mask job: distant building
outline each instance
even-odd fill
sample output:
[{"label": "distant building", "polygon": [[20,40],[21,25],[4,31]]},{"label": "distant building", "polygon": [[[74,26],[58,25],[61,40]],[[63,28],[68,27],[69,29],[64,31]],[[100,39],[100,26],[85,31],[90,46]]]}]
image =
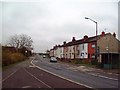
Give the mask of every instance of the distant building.
[{"label": "distant building", "polygon": [[52,57],[54,56],[54,51],[55,50],[51,49],[50,50],[49,56]]}]

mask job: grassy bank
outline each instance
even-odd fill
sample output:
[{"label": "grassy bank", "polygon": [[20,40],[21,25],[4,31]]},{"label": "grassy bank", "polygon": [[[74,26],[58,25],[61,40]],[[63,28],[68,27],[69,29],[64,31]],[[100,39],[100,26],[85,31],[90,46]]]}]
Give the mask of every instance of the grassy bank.
[{"label": "grassy bank", "polygon": [[71,63],[74,64],[84,66],[88,67],[92,67],[95,68],[97,66],[95,65],[90,62],[83,60],[72,60]]}]

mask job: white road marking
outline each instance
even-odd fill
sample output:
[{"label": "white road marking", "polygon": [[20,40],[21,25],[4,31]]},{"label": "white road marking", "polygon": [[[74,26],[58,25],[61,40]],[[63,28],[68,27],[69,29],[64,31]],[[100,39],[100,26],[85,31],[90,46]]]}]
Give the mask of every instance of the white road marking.
[{"label": "white road marking", "polygon": [[89,86],[88,86],[84,84],[82,84],[80,83],[69,79],[56,74],[49,71],[45,69],[41,68],[40,67],[35,65],[36,64],[33,64],[33,60],[32,59],[31,64],[34,65],[36,68],[37,68],[44,71],[49,73],[60,78],[63,78],[61,79],[67,80],[73,83],[84,86],[88,88],[94,88]]},{"label": "white road marking", "polygon": [[24,86],[21,88],[30,88],[32,86]]},{"label": "white road marking", "polygon": [[34,67],[36,66],[31,66],[31,65],[28,67]]},{"label": "white road marking", "polygon": [[[9,78],[19,70],[19,69],[15,71],[9,75],[4,79],[1,81],[3,82]],[[0,83],[1,83],[1,82],[0,81]]]},{"label": "white road marking", "polygon": [[[45,85],[49,88],[52,88],[52,87],[48,85],[36,77],[25,69],[24,69],[28,74],[37,80]],[[55,89],[53,89],[53,90],[54,90]]]},{"label": "white road marking", "polygon": [[86,73],[94,76],[95,76],[104,78],[114,80],[119,80],[117,79],[108,77],[100,75],[98,75],[91,73]]}]

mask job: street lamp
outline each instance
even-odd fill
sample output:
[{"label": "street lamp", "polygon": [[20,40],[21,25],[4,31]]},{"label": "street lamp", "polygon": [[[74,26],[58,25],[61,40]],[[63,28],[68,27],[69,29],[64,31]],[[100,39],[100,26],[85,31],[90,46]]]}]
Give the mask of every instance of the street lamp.
[{"label": "street lamp", "polygon": [[106,49],[108,53],[108,60],[109,68],[110,70],[110,66],[109,55],[109,43],[107,47],[106,45]]},{"label": "street lamp", "polygon": [[98,26],[97,22],[87,17],[84,18],[87,19],[88,19],[92,21],[96,24],[96,41],[95,45],[96,43],[95,47],[96,45],[95,50],[95,55],[96,53],[95,57],[97,61],[97,38]]}]

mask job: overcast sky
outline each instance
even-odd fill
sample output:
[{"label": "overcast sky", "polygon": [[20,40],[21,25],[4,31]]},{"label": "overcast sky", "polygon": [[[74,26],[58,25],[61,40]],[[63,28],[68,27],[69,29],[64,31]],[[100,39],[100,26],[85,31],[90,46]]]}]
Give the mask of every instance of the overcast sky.
[{"label": "overcast sky", "polygon": [[120,0],[92,0],[92,2],[88,2],[85,0],[39,0],[38,2],[34,1],[27,1],[25,0],[26,2],[21,1],[17,2],[13,0],[12,2],[8,2],[9,0],[5,1],[7,2],[1,2],[0,5],[0,11],[2,11],[2,17],[0,15],[0,19],[2,18],[2,22],[0,22],[0,28],[2,25],[2,41],[0,41],[0,43],[6,44],[10,36],[17,34],[26,34],[32,38],[34,42],[33,44],[34,46],[34,51],[37,52],[43,52],[48,49],[51,49],[54,45],[63,43],[63,41],[71,41],[72,37],[76,37],[76,39],[82,39],[84,35],[93,36],[95,35],[95,23],[89,20],[85,19],[84,18],[84,17],[88,17],[98,22],[98,34],[99,34],[103,31],[112,33],[112,35],[114,31],[117,35],[117,39],[118,37],[118,1]]}]

